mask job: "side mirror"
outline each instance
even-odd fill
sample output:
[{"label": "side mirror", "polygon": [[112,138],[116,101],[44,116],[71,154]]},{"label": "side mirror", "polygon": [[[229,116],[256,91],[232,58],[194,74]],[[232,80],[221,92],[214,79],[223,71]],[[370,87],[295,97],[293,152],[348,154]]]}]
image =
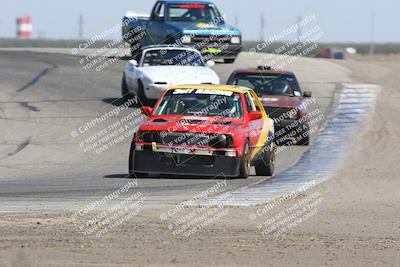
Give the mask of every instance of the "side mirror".
[{"label": "side mirror", "polygon": [[153,108],[148,106],[143,106],[141,109],[141,113],[144,115],[149,117],[151,114],[153,110]]},{"label": "side mirror", "polygon": [[215,66],[215,62],[211,60],[208,60],[206,63],[208,67],[212,67]]},{"label": "side mirror", "polygon": [[133,60],[129,60],[129,63],[134,66],[136,66],[134,67],[138,66],[138,62],[136,60],[132,59]]},{"label": "side mirror", "polygon": [[262,114],[261,111],[253,111],[248,114],[249,115],[249,119],[250,121],[257,120],[262,118]]},{"label": "side mirror", "polygon": [[312,92],[310,91],[304,91],[303,93],[303,97],[308,98],[312,97]]}]

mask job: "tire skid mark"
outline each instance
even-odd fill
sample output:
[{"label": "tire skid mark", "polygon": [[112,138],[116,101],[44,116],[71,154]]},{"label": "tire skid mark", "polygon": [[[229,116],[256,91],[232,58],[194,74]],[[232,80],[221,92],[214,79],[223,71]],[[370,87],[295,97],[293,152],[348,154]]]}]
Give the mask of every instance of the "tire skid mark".
[{"label": "tire skid mark", "polygon": [[1,105],[0,106],[0,119],[4,119],[5,117],[5,112]]},{"label": "tire skid mark", "polygon": [[29,104],[30,103],[26,101],[22,101],[21,103],[20,101],[20,105],[25,108],[29,109],[29,110],[34,112],[38,112],[41,110],[37,107]]},{"label": "tire skid mark", "polygon": [[44,61],[39,61],[50,65],[52,65],[51,66],[44,69],[36,76],[25,85],[17,90],[18,93],[27,89],[31,87],[37,83],[40,79],[52,71],[53,71],[58,68],[58,65],[55,64],[50,62]]},{"label": "tire skid mark", "polygon": [[[333,177],[334,173],[338,166],[344,159],[344,154],[347,146],[351,144],[351,136],[360,124],[369,114],[373,108],[376,101],[376,97],[380,90],[379,86],[368,84],[344,84],[337,106],[330,119],[325,125],[314,142],[309,149],[304,153],[296,164],[272,179],[264,180],[258,183],[231,191],[228,206],[248,206],[261,205],[295,191],[302,186],[321,183]],[[195,205],[205,206],[217,203],[226,203],[226,197],[218,195]]]},{"label": "tire skid mark", "polygon": [[[88,102],[92,101],[95,102],[99,102],[103,100],[105,98],[100,97],[98,98],[89,98],[71,99],[53,99],[35,100],[26,100],[27,102],[34,103],[48,103],[69,102]],[[19,103],[21,102],[19,101],[0,101],[0,104]]]},{"label": "tire skid mark", "polygon": [[31,136],[29,137],[23,142],[18,144],[17,148],[12,152],[8,153],[7,156],[4,157],[0,159],[1,160],[3,160],[10,157],[15,155],[24,149],[31,143],[31,138],[32,138]]}]

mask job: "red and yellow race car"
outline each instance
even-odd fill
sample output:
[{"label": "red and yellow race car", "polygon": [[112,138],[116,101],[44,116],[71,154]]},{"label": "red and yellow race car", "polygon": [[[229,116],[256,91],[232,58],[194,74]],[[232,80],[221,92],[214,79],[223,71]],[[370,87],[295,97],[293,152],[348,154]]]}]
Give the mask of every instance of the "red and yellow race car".
[{"label": "red and yellow race car", "polygon": [[167,90],[156,103],[154,107],[142,107],[142,113],[148,116],[147,120],[142,123],[132,142],[129,160],[129,175],[138,177],[150,174],[160,174],[202,176],[218,176],[247,178],[250,173],[250,166],[254,164],[257,175],[272,176],[275,165],[275,153],[273,120],[269,119],[261,103],[252,89],[238,86],[187,85],[171,87]]}]

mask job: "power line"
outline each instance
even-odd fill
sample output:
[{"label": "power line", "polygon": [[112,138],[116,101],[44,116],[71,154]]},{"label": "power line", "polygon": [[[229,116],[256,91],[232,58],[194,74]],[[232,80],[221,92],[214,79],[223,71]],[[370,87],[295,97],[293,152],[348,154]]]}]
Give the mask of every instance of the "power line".
[{"label": "power line", "polygon": [[369,54],[372,55],[374,54],[375,46],[375,15],[373,11],[372,13],[371,20],[371,24],[370,41]]},{"label": "power line", "polygon": [[301,41],[302,29],[301,25],[302,17],[301,15],[298,16],[298,20],[297,23],[298,21],[297,36],[297,40],[300,44]]},{"label": "power line", "polygon": [[234,18],[234,24],[235,28],[238,28],[239,20],[238,14],[236,14]]},{"label": "power line", "polygon": [[264,36],[265,26],[265,19],[264,14],[261,14],[260,17],[260,39],[261,41],[265,40]]},{"label": "power line", "polygon": [[82,13],[79,17],[79,39],[82,39],[83,37],[83,30],[84,22]]},{"label": "power line", "polygon": [[42,30],[39,30],[38,33],[38,39],[45,39],[46,37],[46,32]]}]

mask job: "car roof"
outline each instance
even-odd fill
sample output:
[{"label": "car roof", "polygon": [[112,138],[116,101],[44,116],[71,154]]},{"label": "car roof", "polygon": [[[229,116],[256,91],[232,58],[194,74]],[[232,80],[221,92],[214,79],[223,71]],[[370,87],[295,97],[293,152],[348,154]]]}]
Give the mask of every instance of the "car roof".
[{"label": "car roof", "polygon": [[237,93],[243,93],[248,92],[253,90],[251,89],[246,87],[233,85],[180,85],[176,86],[173,86],[168,88],[167,90],[186,89],[199,89],[212,90],[216,90],[229,91]]},{"label": "car roof", "polygon": [[285,74],[290,75],[294,75],[294,73],[290,71],[286,70],[265,69],[253,68],[242,68],[234,71],[233,73],[238,74],[238,73],[251,74],[276,74],[281,75]]}]

